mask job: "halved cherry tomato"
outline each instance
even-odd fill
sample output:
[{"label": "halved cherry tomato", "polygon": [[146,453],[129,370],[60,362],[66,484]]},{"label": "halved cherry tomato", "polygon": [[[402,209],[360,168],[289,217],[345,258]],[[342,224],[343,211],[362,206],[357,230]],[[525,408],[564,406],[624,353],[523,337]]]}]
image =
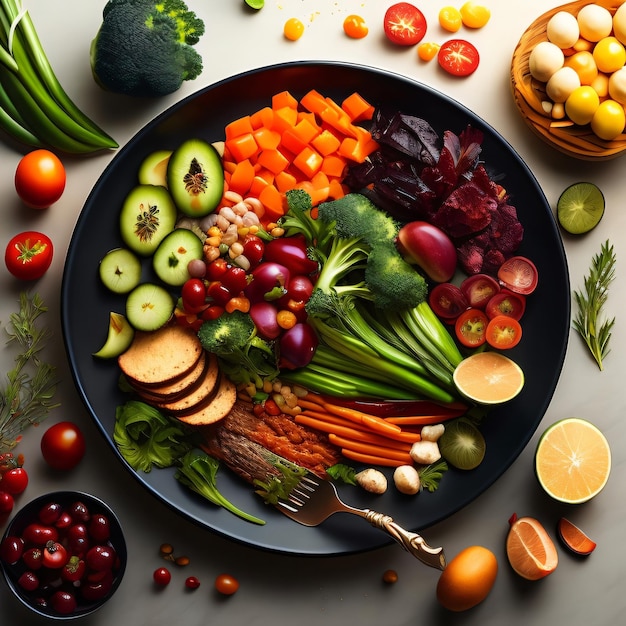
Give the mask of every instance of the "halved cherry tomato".
[{"label": "halved cherry tomato", "polygon": [[489,321],[486,315],[482,310],[475,308],[470,308],[462,312],[457,319],[455,323],[455,333],[457,338],[461,344],[467,347],[474,348],[484,344],[486,340],[486,331]]},{"label": "halved cherry tomato", "polygon": [[497,276],[503,285],[513,292],[528,295],[534,291],[538,282],[538,272],[536,267],[530,259],[522,256],[516,256],[510,258],[500,266]]},{"label": "halved cherry tomato", "polygon": [[499,315],[490,320],[487,326],[486,335],[486,341],[492,347],[498,349],[509,349],[514,347],[520,342],[522,335],[522,328],[519,322],[510,316],[503,315]]},{"label": "halved cherry tomato", "polygon": [[480,58],[478,51],[474,45],[467,41],[462,39],[451,39],[443,44],[439,50],[438,55],[438,60],[439,64],[445,71],[454,76],[463,77],[470,75],[478,68]]},{"label": "halved cherry tomato", "polygon": [[485,311],[490,320],[498,315],[507,315],[517,320],[520,320],[525,310],[526,304],[526,298],[521,294],[517,294],[507,290],[502,290],[492,297],[487,304]]},{"label": "halved cherry tomato", "polygon": [[468,308],[468,303],[460,288],[454,284],[446,282],[438,284],[432,289],[429,295],[429,304],[437,316],[449,320],[457,318],[461,312]]},{"label": "halved cherry tomato", "polygon": [[26,231],[14,236],[7,245],[5,252],[5,263],[10,273],[20,280],[37,280],[47,271],[51,264],[53,256],[53,245],[49,237],[42,233],[34,231]]},{"label": "halved cherry tomato", "polygon": [[492,277],[486,274],[476,274],[466,278],[461,284],[460,288],[467,300],[470,307],[484,309],[491,298],[500,291],[500,287],[497,281]]},{"label": "halved cherry tomato", "polygon": [[425,35],[427,28],[427,23],[424,15],[418,8],[411,4],[406,2],[400,2],[389,7],[385,13],[383,25],[385,34],[390,41],[396,45],[409,46],[415,45],[421,41]]}]

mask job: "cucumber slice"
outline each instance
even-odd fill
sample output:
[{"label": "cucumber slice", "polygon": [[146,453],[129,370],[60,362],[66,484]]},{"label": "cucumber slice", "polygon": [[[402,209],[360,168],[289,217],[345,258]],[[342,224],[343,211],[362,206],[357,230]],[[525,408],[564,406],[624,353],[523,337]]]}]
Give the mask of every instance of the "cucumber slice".
[{"label": "cucumber slice", "polygon": [[191,277],[187,269],[190,261],[203,258],[203,244],[197,235],[189,229],[183,228],[177,228],[165,237],[153,255],[153,268],[158,277],[168,285],[181,286]]},{"label": "cucumber slice", "polygon": [[142,268],[140,259],[131,251],[125,248],[115,248],[106,253],[100,262],[99,267],[99,275],[102,282],[106,288],[115,293],[120,294],[128,293],[140,283]]},{"label": "cucumber slice", "polygon": [[158,150],[148,155],[141,164],[138,173],[138,179],[140,184],[153,185],[167,187],[167,168],[170,157],[173,151],[171,150]]},{"label": "cucumber slice", "polygon": [[156,330],[168,322],[172,315],[174,307],[174,299],[164,287],[151,283],[142,283],[129,293],[126,303],[126,318],[135,329],[148,332]]},{"label": "cucumber slice", "polygon": [[177,217],[176,207],[167,189],[163,187],[154,185],[139,185],[130,191],[125,200],[120,215],[120,227],[121,235],[125,245],[140,256],[151,256],[164,238],[168,234],[174,229]]},{"label": "cucumber slice", "polygon": [[214,146],[201,139],[189,139],[181,144],[173,153],[169,159],[167,171],[167,185],[176,205],[181,212],[190,217],[203,217],[216,209],[223,193],[224,187],[224,176],[221,158]]}]

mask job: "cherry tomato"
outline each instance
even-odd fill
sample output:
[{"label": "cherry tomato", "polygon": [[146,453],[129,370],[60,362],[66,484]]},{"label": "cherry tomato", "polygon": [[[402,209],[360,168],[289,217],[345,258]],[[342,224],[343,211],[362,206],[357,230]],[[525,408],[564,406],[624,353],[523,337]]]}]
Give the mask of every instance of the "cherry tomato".
[{"label": "cherry tomato", "polygon": [[80,501],[76,501],[69,506],[68,511],[75,522],[87,522],[91,519],[91,514],[87,505]]},{"label": "cherry tomato", "polygon": [[46,544],[43,551],[43,566],[53,569],[60,569],[67,563],[69,556],[65,547],[57,541],[50,540]]},{"label": "cherry tomato", "polygon": [[492,348],[501,349],[509,349],[514,347],[520,342],[522,335],[522,329],[520,323],[512,317],[504,315],[499,315],[490,320],[486,332],[486,340]]},{"label": "cherry tomato", "polygon": [[243,249],[243,254],[248,260],[250,264],[250,269],[253,269],[260,263],[264,256],[265,244],[261,238],[253,234],[247,234],[242,241]]},{"label": "cherry tomato", "polygon": [[5,491],[0,491],[0,515],[11,513],[14,507],[14,500],[13,496],[9,493]]},{"label": "cherry tomato", "polygon": [[220,279],[222,283],[233,295],[237,295],[244,290],[248,283],[247,272],[242,267],[234,266],[230,266]]},{"label": "cherry tomato", "polygon": [[486,339],[486,331],[489,321],[486,315],[482,310],[475,308],[470,308],[462,312],[456,320],[455,325],[455,333],[460,343],[466,347],[475,348],[485,343]]},{"label": "cherry tomato", "polygon": [[226,272],[229,266],[228,262],[223,258],[220,257],[208,264],[206,272],[206,279],[209,281],[219,281],[224,273]]},{"label": "cherry tomato", "polygon": [[14,236],[7,245],[5,252],[5,264],[10,273],[20,280],[35,280],[41,277],[50,267],[53,256],[53,247],[51,239],[44,234],[34,231],[25,231]]},{"label": "cherry tomato", "polygon": [[216,577],[215,582],[215,587],[218,592],[224,595],[231,595],[237,592],[239,587],[239,583],[236,578],[228,574],[221,574]]},{"label": "cherry tomato", "polygon": [[40,586],[40,582],[37,576],[34,572],[28,570],[23,573],[19,577],[17,582],[20,587],[26,591],[34,591]]},{"label": "cherry tomato", "polygon": [[460,288],[467,300],[470,307],[484,309],[491,298],[500,291],[500,287],[497,281],[492,277],[486,274],[476,274],[466,278],[461,284]]},{"label": "cherry tomato", "polygon": [[54,611],[60,614],[67,615],[73,613],[77,608],[77,602],[75,596],[67,591],[61,590],[55,592],[50,599],[50,604]]},{"label": "cherry tomato", "polygon": [[72,555],[64,565],[61,571],[61,577],[65,580],[71,582],[75,582],[82,579],[86,571],[86,562],[77,555]]},{"label": "cherry tomato", "polygon": [[276,238],[266,244],[265,248],[264,257],[264,261],[280,264],[288,268],[291,273],[302,275],[310,275],[318,270],[318,263],[309,258],[307,251],[307,244],[303,235],[296,235],[291,237]]},{"label": "cherry tomato", "polygon": [[156,584],[160,586],[165,586],[169,584],[171,580],[171,574],[168,569],[164,567],[161,567],[156,569],[153,573],[153,579]]},{"label": "cherry tomato", "polygon": [[46,149],[38,149],[27,154],[20,160],[15,173],[15,187],[18,195],[28,207],[40,209],[47,208],[61,197],[65,188],[66,180],[66,174],[64,166],[56,155]]},{"label": "cherry tomato", "polygon": [[43,505],[39,511],[38,516],[39,521],[43,524],[48,525],[56,525],[60,518],[63,510],[61,505],[56,502],[50,502]]},{"label": "cherry tomato", "polygon": [[467,76],[473,73],[478,67],[480,59],[478,51],[474,45],[467,41],[462,39],[452,39],[442,44],[438,54],[438,60],[439,64],[445,71],[454,76],[463,77]]},{"label": "cherry tomato", "polygon": [[185,583],[185,587],[192,590],[199,588],[200,584],[200,580],[195,576],[190,576],[186,578]]},{"label": "cherry tomato", "polygon": [[29,544],[31,544],[44,547],[48,541],[57,541],[59,537],[58,531],[55,527],[47,526],[33,522],[25,528],[22,534],[23,540]]},{"label": "cherry tomato", "polygon": [[198,278],[191,278],[184,283],[181,292],[182,303],[185,311],[189,313],[197,313],[203,310],[207,306],[206,301],[206,290],[204,282]]},{"label": "cherry tomato", "polygon": [[538,272],[536,267],[530,259],[522,256],[516,256],[510,258],[501,265],[497,275],[502,284],[510,290],[523,295],[528,295],[534,291],[538,282]]},{"label": "cherry tomato", "polygon": [[423,13],[418,8],[411,4],[406,2],[400,2],[389,7],[385,13],[383,25],[386,37],[393,43],[397,45],[408,46],[413,46],[420,42],[423,38],[427,29],[427,23]]},{"label": "cherry tomato", "polygon": [[100,543],[106,542],[110,536],[110,523],[108,517],[103,514],[94,514],[89,522],[88,533],[93,540]]},{"label": "cherry tomato", "polygon": [[12,495],[17,495],[21,493],[26,489],[29,480],[26,470],[22,467],[16,467],[5,472],[2,476],[0,483],[2,490]]},{"label": "cherry tomato", "polygon": [[432,289],[429,295],[429,303],[436,315],[444,319],[455,319],[464,310],[468,307],[468,303],[460,288],[453,284],[448,282],[438,284]]},{"label": "cherry tomato", "polygon": [[343,23],[343,27],[345,34],[349,37],[356,39],[360,39],[366,37],[369,31],[364,18],[358,15],[353,14],[346,17]]},{"label": "cherry tomato", "polygon": [[93,602],[101,599],[107,595],[111,590],[114,578],[112,572],[107,572],[99,581],[88,581],[82,584],[80,588],[82,598],[88,602]]},{"label": "cherry tomato", "polygon": [[68,421],[63,421],[51,426],[47,429],[42,437],[40,444],[43,457],[47,464],[54,469],[65,471],[72,469],[80,462],[85,453],[86,447],[84,435],[80,429],[75,423]]},{"label": "cherry tomato", "polygon": [[6,536],[0,544],[0,558],[3,562],[11,565],[17,563],[22,556],[25,544],[23,537],[11,536]]},{"label": "cherry tomato", "polygon": [[86,555],[85,560],[88,568],[92,570],[99,571],[111,570],[114,566],[117,558],[115,551],[111,546],[105,545],[96,545],[89,549]]},{"label": "cherry tomato", "polygon": [[285,22],[283,30],[285,38],[291,41],[295,41],[299,39],[304,33],[305,28],[303,22],[296,18],[290,18]]},{"label": "cherry tomato", "polygon": [[500,315],[507,315],[517,320],[520,320],[525,310],[526,304],[526,298],[521,294],[517,294],[506,290],[502,290],[491,298],[487,304],[485,311],[487,315],[490,319]]},{"label": "cherry tomato", "polygon": [[43,565],[43,550],[39,547],[31,547],[26,550],[22,555],[22,559],[25,565],[31,570],[35,571],[40,569]]}]

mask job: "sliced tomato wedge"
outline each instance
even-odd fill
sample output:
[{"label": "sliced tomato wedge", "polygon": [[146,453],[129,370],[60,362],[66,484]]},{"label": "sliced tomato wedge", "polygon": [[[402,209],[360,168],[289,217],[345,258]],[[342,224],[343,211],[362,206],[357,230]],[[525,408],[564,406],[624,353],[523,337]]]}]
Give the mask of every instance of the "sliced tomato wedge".
[{"label": "sliced tomato wedge", "polygon": [[487,304],[485,311],[489,320],[499,315],[507,315],[519,321],[523,315],[526,307],[526,298],[521,294],[517,294],[508,290],[502,290],[491,298]]},{"label": "sliced tomato wedge", "polygon": [[411,46],[415,45],[421,41],[425,35],[427,28],[427,23],[424,15],[418,8],[411,4],[406,2],[401,2],[393,5],[388,8],[385,14],[383,23],[385,36],[393,43],[397,45],[407,46]]},{"label": "sliced tomato wedge", "polygon": [[438,60],[439,64],[445,71],[454,76],[462,77],[470,75],[478,68],[480,57],[477,49],[474,45],[467,41],[462,39],[451,39],[444,43],[440,48],[438,54]]},{"label": "sliced tomato wedge", "polygon": [[534,291],[538,282],[538,272],[536,267],[530,259],[522,256],[516,256],[510,258],[500,266],[497,276],[503,286],[516,293],[528,295]]},{"label": "sliced tomato wedge", "polygon": [[457,338],[462,345],[467,347],[474,348],[483,345],[486,340],[486,332],[489,321],[486,315],[482,310],[475,308],[470,308],[462,312],[457,319],[455,323],[455,333]]},{"label": "sliced tomato wedge", "polygon": [[468,304],[466,299],[459,287],[451,283],[439,283],[431,291],[429,295],[429,304],[437,316],[447,320],[452,320],[457,318],[461,312],[468,308]]},{"label": "sliced tomato wedge", "polygon": [[486,340],[489,345],[494,348],[503,350],[512,348],[520,342],[522,335],[522,328],[519,322],[510,316],[503,315],[499,315],[490,320],[487,326],[486,333]]},{"label": "sliced tomato wedge", "polygon": [[475,308],[484,309],[491,298],[500,291],[500,286],[496,279],[489,275],[485,274],[476,274],[465,278],[459,287],[465,296],[470,306]]}]

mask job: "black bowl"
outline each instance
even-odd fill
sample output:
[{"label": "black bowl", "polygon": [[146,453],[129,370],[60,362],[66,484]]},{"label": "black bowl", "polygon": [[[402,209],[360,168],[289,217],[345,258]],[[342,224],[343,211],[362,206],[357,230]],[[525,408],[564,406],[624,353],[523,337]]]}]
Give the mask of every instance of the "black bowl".
[{"label": "black bowl", "polygon": [[[56,582],[51,581],[45,594],[40,588],[31,592],[23,589],[18,582],[19,578],[28,568],[21,558],[13,565],[0,560],[0,565],[7,584],[14,594],[23,604],[36,613],[49,619],[64,620],[78,618],[93,613],[108,601],[118,588],[122,580],[127,562],[127,548],[120,522],[113,510],[104,502],[95,496],[77,491],[59,491],[40,496],[28,503],[17,512],[8,525],[3,536],[3,541],[9,537],[21,537],[28,524],[38,521],[40,509],[50,503],[58,503],[64,510],[76,503],[83,503],[92,517],[95,514],[102,514],[107,516],[110,528],[109,540],[102,543],[114,548],[117,557],[110,588],[99,599],[87,600],[81,595],[80,587],[67,582],[57,588],[59,575],[54,575]],[[52,596],[53,590],[62,589],[74,593],[78,604],[75,610],[66,614],[55,611],[48,601],[41,601]],[[42,578],[46,569],[36,570],[35,574]]]}]

